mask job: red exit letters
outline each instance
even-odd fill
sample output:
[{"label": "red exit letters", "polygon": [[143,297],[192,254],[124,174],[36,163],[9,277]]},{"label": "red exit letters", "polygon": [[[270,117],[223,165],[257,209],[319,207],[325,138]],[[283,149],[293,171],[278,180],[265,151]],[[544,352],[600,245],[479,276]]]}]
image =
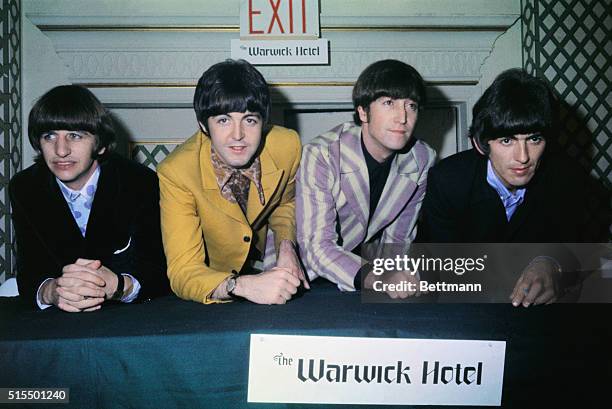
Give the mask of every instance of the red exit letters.
[{"label": "red exit letters", "polygon": [[307,17],[310,10],[307,10],[307,6],[312,5],[312,1],[302,0],[248,0],[248,35],[268,35],[272,34],[287,35],[303,35],[308,34]]}]

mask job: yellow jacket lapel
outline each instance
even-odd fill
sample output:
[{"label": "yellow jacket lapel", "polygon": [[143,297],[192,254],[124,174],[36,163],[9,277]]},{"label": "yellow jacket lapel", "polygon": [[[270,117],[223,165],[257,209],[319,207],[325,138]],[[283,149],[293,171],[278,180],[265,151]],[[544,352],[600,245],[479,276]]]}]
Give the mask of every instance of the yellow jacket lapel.
[{"label": "yellow jacket lapel", "polygon": [[247,216],[252,225],[254,225],[257,219],[263,211],[269,204],[272,197],[276,191],[283,175],[283,170],[278,168],[267,150],[263,149],[260,156],[261,172],[261,181],[264,192],[264,197],[265,201],[263,205],[260,203],[257,190],[254,184],[251,182],[249,193],[249,200],[247,210]]},{"label": "yellow jacket lapel", "polygon": [[230,202],[222,196],[217,182],[211,160],[211,146],[210,139],[201,132],[202,144],[200,151],[200,165],[203,188],[203,192],[206,197],[211,203],[215,207],[230,217],[236,220],[244,223],[248,223],[240,207],[237,203]]}]

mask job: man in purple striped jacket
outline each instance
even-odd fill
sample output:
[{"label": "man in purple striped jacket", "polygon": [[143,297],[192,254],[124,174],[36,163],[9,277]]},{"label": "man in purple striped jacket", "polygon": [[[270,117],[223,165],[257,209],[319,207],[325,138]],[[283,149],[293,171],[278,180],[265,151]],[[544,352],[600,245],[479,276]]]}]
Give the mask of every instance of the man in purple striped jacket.
[{"label": "man in purple striped jacket", "polygon": [[[302,259],[311,280],[319,276],[336,283],[341,290],[350,291],[359,287],[364,274],[364,287],[369,287],[374,278],[366,264],[382,254],[384,244],[400,245],[385,247],[405,252],[416,235],[416,223],[426,186],[427,174],[435,159],[435,151],[413,136],[420,105],[425,101],[425,89],[423,79],[413,67],[397,60],[382,60],[372,64],[363,71],[356,82],[352,96],[355,109],[355,122],[344,123],[317,137],[303,148],[301,164],[297,174],[296,201],[297,237]],[[392,283],[419,280],[407,271],[397,271],[384,277],[385,281]],[[409,296],[412,292],[388,292],[392,298]]]}]

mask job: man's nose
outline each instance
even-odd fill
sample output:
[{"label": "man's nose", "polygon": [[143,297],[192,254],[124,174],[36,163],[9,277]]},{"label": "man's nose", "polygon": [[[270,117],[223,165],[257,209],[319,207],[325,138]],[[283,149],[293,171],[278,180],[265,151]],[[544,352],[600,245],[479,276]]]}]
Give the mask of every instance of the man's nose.
[{"label": "man's nose", "polygon": [[245,134],[244,131],[243,126],[241,125],[235,125],[232,130],[231,137],[233,140],[237,140],[238,141],[243,139]]},{"label": "man's nose", "polygon": [[408,113],[407,112],[407,108],[404,104],[400,104],[398,103],[395,108],[396,114],[395,112],[396,118],[396,120],[400,123],[405,124],[407,121],[407,117]]},{"label": "man's nose", "polygon": [[60,157],[65,157],[69,155],[71,151],[70,146],[70,144],[65,137],[59,136],[57,137],[55,144],[55,154]]},{"label": "man's nose", "polygon": [[514,159],[518,162],[524,164],[528,162],[529,162],[529,152],[526,141],[519,141],[516,145]]}]

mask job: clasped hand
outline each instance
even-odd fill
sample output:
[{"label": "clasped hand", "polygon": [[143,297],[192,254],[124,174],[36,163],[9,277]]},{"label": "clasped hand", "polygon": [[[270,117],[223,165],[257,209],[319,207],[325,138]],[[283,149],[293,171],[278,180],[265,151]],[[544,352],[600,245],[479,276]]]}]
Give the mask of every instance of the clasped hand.
[{"label": "clasped hand", "polygon": [[101,264],[100,260],[77,259],[74,264],[69,264],[63,267],[61,277],[50,281],[47,291],[42,292],[49,294],[46,298],[43,294],[43,299],[46,303],[50,303],[67,312],[88,312],[97,310],[101,308],[103,302],[111,298],[118,286],[117,275]]}]

